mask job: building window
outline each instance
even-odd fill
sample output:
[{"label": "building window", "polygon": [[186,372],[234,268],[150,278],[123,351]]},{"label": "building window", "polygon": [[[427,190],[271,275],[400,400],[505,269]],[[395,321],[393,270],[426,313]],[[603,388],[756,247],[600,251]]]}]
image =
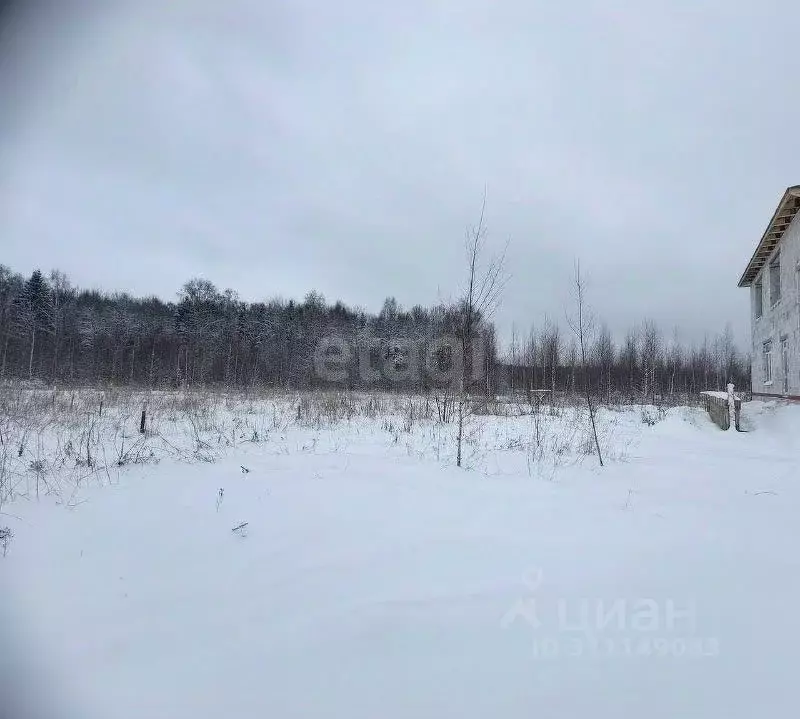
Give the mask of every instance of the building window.
[{"label": "building window", "polygon": [[763,378],[764,384],[772,384],[772,341],[770,340],[763,343],[762,367],[763,371]]},{"label": "building window", "polygon": [[769,265],[770,299],[771,305],[775,305],[780,299],[781,295],[780,258],[780,253],[777,253]]},{"label": "building window", "polygon": [[763,313],[763,280],[759,277],[754,286],[754,292],[755,314],[756,319],[760,318]]}]

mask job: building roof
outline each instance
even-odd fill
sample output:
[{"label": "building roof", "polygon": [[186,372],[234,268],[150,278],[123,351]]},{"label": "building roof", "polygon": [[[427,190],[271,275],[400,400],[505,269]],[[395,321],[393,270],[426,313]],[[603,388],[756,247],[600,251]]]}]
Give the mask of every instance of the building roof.
[{"label": "building roof", "polygon": [[747,287],[751,285],[794,218],[800,208],[800,185],[788,187],[783,195],[754,253],[740,279],[738,285],[740,287]]}]

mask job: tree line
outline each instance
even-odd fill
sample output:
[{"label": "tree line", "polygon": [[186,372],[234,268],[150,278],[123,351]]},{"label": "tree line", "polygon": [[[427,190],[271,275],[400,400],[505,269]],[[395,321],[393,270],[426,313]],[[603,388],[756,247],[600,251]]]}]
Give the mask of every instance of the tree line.
[{"label": "tree line", "polygon": [[[675,334],[667,338],[650,320],[631,330],[618,346],[604,324],[592,334],[585,363],[579,360],[577,343],[551,320],[521,338],[515,331],[508,349],[500,351],[492,322],[462,302],[406,309],[388,297],[377,314],[336,302],[330,305],[320,293],[310,291],[301,302],[276,298],[263,302],[244,302],[233,289],[221,291],[207,279],[192,279],[183,285],[174,301],[78,289],[62,271],[54,270],[47,275],[36,269],[28,279],[0,264],[0,378],[34,380],[52,383],[129,385],[155,388],[201,386],[309,388],[344,384],[350,388],[379,388],[424,391],[437,386],[428,374],[401,372],[410,361],[408,347],[436,347],[441,336],[459,337],[468,311],[470,332],[480,339],[480,360],[472,370],[478,374],[473,390],[492,394],[546,389],[556,393],[578,393],[588,386],[593,394],[609,401],[652,399],[721,388],[730,380],[740,387],[749,387],[749,359],[737,350],[729,327],[698,345],[683,346]],[[345,342],[354,350],[343,364],[345,380],[334,383],[318,371],[319,347],[330,336]],[[372,371],[365,376],[364,361]]]},{"label": "tree line", "polygon": [[645,319],[638,325],[629,329],[621,343],[616,344],[607,325],[603,323],[586,334],[586,362],[580,355],[580,344],[574,337],[563,332],[558,324],[546,320],[540,329],[533,328],[524,339],[513,332],[508,355],[508,361],[504,368],[508,384],[516,390],[539,388],[555,393],[580,393],[588,385],[592,394],[607,403],[648,401],[653,404],[673,398],[696,395],[703,390],[723,390],[730,381],[742,392],[750,388],[750,357],[737,348],[730,325],[726,325],[720,333],[705,336],[702,342],[686,345],[681,340],[677,328],[667,337],[654,321]]}]

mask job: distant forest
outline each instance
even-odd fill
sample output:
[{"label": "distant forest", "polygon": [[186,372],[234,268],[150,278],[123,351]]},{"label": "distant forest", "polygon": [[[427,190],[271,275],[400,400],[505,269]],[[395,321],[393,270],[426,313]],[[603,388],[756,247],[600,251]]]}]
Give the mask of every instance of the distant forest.
[{"label": "distant forest", "polygon": [[[60,384],[125,385],[156,388],[223,386],[234,388],[276,387],[293,389],[336,387],[426,391],[434,387],[425,373],[399,380],[397,370],[406,360],[404,342],[423,348],[444,335],[458,336],[462,314],[459,303],[404,309],[389,297],[377,315],[339,303],[329,304],[318,292],[309,292],[302,302],[274,299],[263,302],[243,302],[233,290],[219,291],[208,279],[193,279],[184,284],[173,303],[155,297],[135,298],[123,293],[108,294],[74,287],[64,273],[55,270],[46,275],[37,269],[28,279],[0,264],[0,377]],[[472,392],[505,393],[545,389],[559,393],[579,392],[588,380],[592,393],[610,401],[651,401],[723,387],[728,380],[742,388],[749,388],[749,358],[737,350],[729,327],[707,338],[702,344],[687,347],[648,320],[631,329],[618,347],[604,324],[596,325],[585,371],[572,335],[547,318],[523,337],[514,336],[508,348],[500,352],[491,321],[478,317],[478,333],[484,351]],[[315,354],[325,338],[341,338],[356,350],[342,382],[331,382],[315,372]],[[372,369],[369,380],[354,365],[365,356]]]}]

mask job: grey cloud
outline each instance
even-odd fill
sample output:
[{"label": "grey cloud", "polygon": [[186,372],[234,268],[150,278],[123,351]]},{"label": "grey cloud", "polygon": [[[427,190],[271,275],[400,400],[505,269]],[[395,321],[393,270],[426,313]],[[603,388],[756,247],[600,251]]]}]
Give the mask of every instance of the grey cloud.
[{"label": "grey cloud", "polygon": [[197,0],[169,3],[125,3],[70,24],[71,41],[26,62],[35,68],[15,124],[0,135],[0,221],[4,262],[21,271],[57,265],[84,285],[171,296],[190,274],[202,274],[252,300],[275,294],[301,296],[314,287],[329,297],[377,308],[387,294],[408,305],[454,295],[462,276],[463,232],[477,217],[486,187],[491,245],[499,249],[510,237],[509,262],[513,275],[497,318],[503,333],[549,316],[562,319],[574,258],[581,257],[595,309],[618,333],[647,314],[695,339],[732,321],[740,339],[747,333],[747,297],[735,284],[783,188],[798,181],[792,140],[797,109],[790,84],[798,65],[792,42],[800,10],[792,3],[676,3],[410,2],[392,6],[358,0],[283,3]]}]

